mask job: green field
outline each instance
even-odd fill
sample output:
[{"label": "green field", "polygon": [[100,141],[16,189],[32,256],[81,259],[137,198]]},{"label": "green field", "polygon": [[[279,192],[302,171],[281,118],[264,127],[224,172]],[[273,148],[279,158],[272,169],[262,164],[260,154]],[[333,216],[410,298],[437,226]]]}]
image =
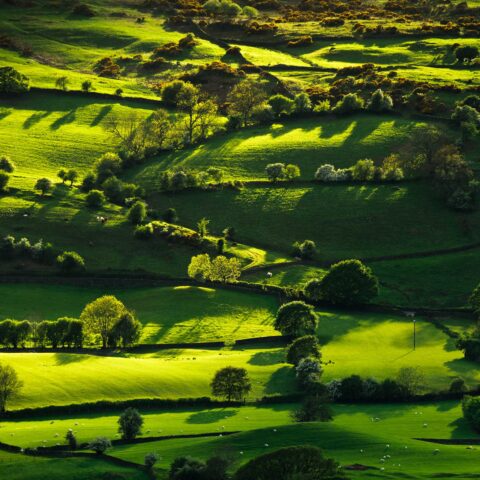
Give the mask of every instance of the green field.
[{"label": "green field", "polygon": [[[108,288],[93,288],[74,286],[27,284],[0,285],[0,294],[4,300],[0,308],[0,318],[10,318],[36,320],[53,319],[64,316],[77,318],[87,303],[104,294],[113,294],[118,298],[130,309],[134,311],[144,326],[141,343],[168,343],[214,341],[231,341],[237,339],[273,335],[277,334],[272,325],[274,313],[278,307],[277,299],[271,296],[209,288],[182,286],[173,287],[116,289]],[[32,301],[24,304],[21,300],[27,294]]]}]

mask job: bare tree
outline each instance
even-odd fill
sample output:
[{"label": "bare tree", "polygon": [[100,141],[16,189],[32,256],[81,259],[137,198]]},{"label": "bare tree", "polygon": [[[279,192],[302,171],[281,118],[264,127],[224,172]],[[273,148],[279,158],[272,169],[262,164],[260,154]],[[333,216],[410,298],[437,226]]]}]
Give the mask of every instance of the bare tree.
[{"label": "bare tree", "polygon": [[143,153],[147,145],[149,137],[148,131],[144,117],[136,112],[133,112],[127,115],[119,115],[113,114],[109,115],[106,125],[107,129],[119,143],[122,148],[129,154],[136,156]]}]

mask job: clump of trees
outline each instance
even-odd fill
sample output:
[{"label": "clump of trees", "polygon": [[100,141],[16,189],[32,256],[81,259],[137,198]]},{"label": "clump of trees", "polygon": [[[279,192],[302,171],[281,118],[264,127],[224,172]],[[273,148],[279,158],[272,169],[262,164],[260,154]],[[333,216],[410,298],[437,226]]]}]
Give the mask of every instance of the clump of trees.
[{"label": "clump of trees", "polygon": [[201,254],[193,257],[188,267],[188,276],[199,281],[216,281],[224,283],[228,283],[235,282],[241,276],[241,266],[239,261],[236,257],[228,258],[222,255],[219,255],[212,259],[209,254]]},{"label": "clump of trees", "polygon": [[378,280],[373,273],[371,269],[358,260],[345,260],[332,265],[323,278],[311,280],[305,287],[304,292],[306,298],[311,301],[315,302],[322,301],[336,305],[343,305],[347,306],[364,304],[369,302],[378,295]]},{"label": "clump of trees", "polygon": [[243,368],[228,366],[217,371],[211,383],[211,391],[214,396],[225,398],[227,402],[231,402],[233,400],[240,401],[245,399],[252,387],[247,371]]},{"label": "clump of trees", "polygon": [[291,181],[301,176],[300,168],[296,165],[292,164],[276,163],[268,164],[265,168],[265,172],[269,180],[273,182],[276,182],[280,180],[286,180]]},{"label": "clump of trees", "polygon": [[56,256],[55,250],[52,244],[41,239],[35,243],[32,244],[28,238],[24,237],[18,240],[12,235],[7,235],[0,241],[0,258],[5,260],[24,259],[28,259],[43,264],[52,264]]}]

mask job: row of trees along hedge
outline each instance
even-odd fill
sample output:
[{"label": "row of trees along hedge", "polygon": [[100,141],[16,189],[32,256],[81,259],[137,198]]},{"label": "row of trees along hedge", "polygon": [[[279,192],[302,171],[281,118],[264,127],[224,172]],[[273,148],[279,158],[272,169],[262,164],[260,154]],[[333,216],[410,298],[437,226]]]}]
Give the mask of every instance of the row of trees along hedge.
[{"label": "row of trees along hedge", "polygon": [[61,347],[80,348],[84,345],[86,337],[90,340],[100,337],[103,348],[121,346],[125,348],[137,342],[140,336],[142,327],[132,312],[127,309],[124,304],[113,296],[106,295],[95,300],[87,305],[82,312],[79,319],[67,318],[67,317],[52,321],[31,322],[27,320],[17,321],[8,319],[0,322],[0,345],[13,348],[24,347],[29,343],[37,347],[50,347],[54,348]]}]

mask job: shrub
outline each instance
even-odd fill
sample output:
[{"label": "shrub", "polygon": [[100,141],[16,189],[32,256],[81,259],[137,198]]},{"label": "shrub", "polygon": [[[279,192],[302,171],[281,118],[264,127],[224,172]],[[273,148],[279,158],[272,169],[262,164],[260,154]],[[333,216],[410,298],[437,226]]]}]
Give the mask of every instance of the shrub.
[{"label": "shrub", "polygon": [[383,112],[391,111],[393,107],[393,100],[389,95],[384,93],[382,89],[377,89],[372,95],[366,106],[367,110],[380,113]]},{"label": "shrub", "polygon": [[159,458],[158,454],[152,452],[147,454],[146,454],[144,458],[144,464],[147,469],[147,470],[151,470],[157,462],[159,459]]},{"label": "shrub", "polygon": [[364,101],[355,93],[348,93],[336,104],[332,111],[339,114],[347,114],[357,112],[363,109],[364,105]]},{"label": "shrub", "polygon": [[312,111],[312,104],[310,98],[307,93],[303,92],[298,94],[294,97],[294,111],[299,114],[303,113],[307,113],[311,111]]},{"label": "shrub", "polygon": [[270,181],[275,182],[285,177],[285,164],[281,163],[275,163],[271,164],[268,164],[265,168],[265,172],[267,176]]},{"label": "shrub", "polygon": [[83,258],[77,253],[73,251],[65,251],[57,257],[56,262],[61,271],[65,273],[69,273],[80,272],[85,270],[85,262]]},{"label": "shrub", "polygon": [[458,394],[465,393],[468,389],[467,387],[464,379],[460,377],[458,377],[453,379],[451,383],[449,388],[449,392],[456,394]]},{"label": "shrub", "polygon": [[373,160],[367,159],[359,160],[355,163],[351,170],[352,179],[356,181],[373,181],[375,178],[377,173],[377,169],[374,164]]},{"label": "shrub", "polygon": [[96,438],[89,443],[88,448],[89,449],[93,451],[97,454],[100,455],[104,453],[108,449],[112,446],[110,441],[108,438],[100,436]]},{"label": "shrub", "polygon": [[317,322],[317,317],[312,306],[300,301],[294,301],[284,304],[278,309],[273,327],[280,332],[284,336],[291,336],[298,337],[315,333]]},{"label": "shrub", "polygon": [[189,457],[179,457],[174,460],[171,465],[168,478],[170,480],[204,480],[204,476],[206,465],[203,461],[199,460]]},{"label": "shrub", "polygon": [[268,99],[268,103],[272,109],[274,114],[277,118],[283,115],[290,115],[294,108],[294,101],[289,98],[281,94],[277,94],[272,96]]},{"label": "shrub", "polygon": [[296,242],[293,245],[293,255],[307,260],[309,259],[313,259],[316,253],[316,245],[314,241],[310,240],[306,240],[302,243]]},{"label": "shrub", "polygon": [[85,198],[86,205],[90,208],[99,208],[105,203],[106,199],[105,195],[104,195],[103,191],[95,189],[91,189],[87,194]]},{"label": "shrub", "polygon": [[152,238],[154,235],[154,230],[153,226],[150,222],[149,224],[136,226],[135,230],[134,231],[134,236],[139,239],[146,240]]},{"label": "shrub", "polygon": [[322,300],[322,284],[321,280],[317,279],[312,279],[305,285],[304,290],[304,294],[306,298],[310,301],[314,302],[318,302]]},{"label": "shrub", "polygon": [[320,360],[321,358],[320,348],[317,337],[313,335],[305,335],[307,336],[300,337],[294,340],[289,346],[287,350],[287,362],[294,365],[298,365],[301,360],[308,357],[313,358]]},{"label": "shrub", "polygon": [[140,201],[136,201],[130,208],[128,211],[127,216],[129,220],[132,224],[137,225],[141,223],[145,220],[147,212],[147,206],[144,202]]},{"label": "shrub", "polygon": [[297,165],[291,164],[286,164],[284,172],[284,176],[286,180],[292,181],[295,179],[300,177],[301,173],[300,169]]}]

